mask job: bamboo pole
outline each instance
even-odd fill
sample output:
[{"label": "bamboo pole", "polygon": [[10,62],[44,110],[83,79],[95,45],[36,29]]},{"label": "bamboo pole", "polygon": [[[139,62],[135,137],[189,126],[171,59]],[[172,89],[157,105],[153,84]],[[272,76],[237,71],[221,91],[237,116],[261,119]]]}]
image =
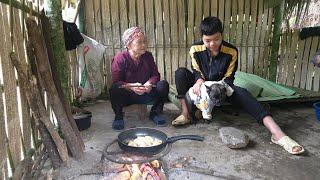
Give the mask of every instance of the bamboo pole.
[{"label": "bamboo pole", "polygon": [[86,32],[85,31],[85,25],[86,27],[85,20],[85,3],[86,3],[84,0],[83,2],[79,4],[79,31],[82,33]]},{"label": "bamboo pole", "polygon": [[7,158],[6,144],[5,137],[7,137],[5,129],[5,124],[4,109],[2,96],[3,90],[3,88],[0,84],[0,149],[1,147],[0,156],[0,179],[6,179],[7,177]]},{"label": "bamboo pole", "polygon": [[269,60],[270,62],[269,75],[269,79],[272,81],[276,82],[277,70],[277,64],[279,47],[281,32],[281,26],[283,18],[284,8],[284,0],[281,0],[281,3],[274,8],[274,13],[275,11],[274,18],[274,24],[273,33],[272,44],[271,55]]}]

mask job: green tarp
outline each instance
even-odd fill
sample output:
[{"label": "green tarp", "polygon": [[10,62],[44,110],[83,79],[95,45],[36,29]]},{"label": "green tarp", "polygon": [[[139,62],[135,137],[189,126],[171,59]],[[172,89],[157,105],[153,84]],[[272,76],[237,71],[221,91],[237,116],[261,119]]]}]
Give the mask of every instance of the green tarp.
[{"label": "green tarp", "polygon": [[242,87],[246,89],[255,97],[256,97],[258,101],[271,101],[275,100],[286,99],[297,98],[302,96],[298,94],[293,90],[289,88],[275,83],[262,78],[256,75],[251,74],[238,71],[239,72],[236,72],[234,84],[238,86]]}]

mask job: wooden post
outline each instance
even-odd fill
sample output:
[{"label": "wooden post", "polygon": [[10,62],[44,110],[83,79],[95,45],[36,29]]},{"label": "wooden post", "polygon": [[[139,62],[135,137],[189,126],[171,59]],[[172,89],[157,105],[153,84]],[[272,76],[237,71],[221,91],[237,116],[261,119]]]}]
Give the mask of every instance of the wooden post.
[{"label": "wooden post", "polygon": [[279,47],[281,31],[281,26],[283,18],[284,9],[284,5],[285,1],[283,0],[281,0],[281,3],[274,8],[275,13],[274,16],[275,20],[274,21],[274,26],[273,33],[272,44],[271,55],[269,60],[270,62],[269,75],[269,79],[272,81],[276,82],[277,68],[277,64]]},{"label": "wooden post", "polygon": [[85,33],[85,1],[81,1],[83,2],[78,5],[80,6],[79,9],[80,7],[79,12],[79,30],[81,33]]},{"label": "wooden post", "polygon": [[70,75],[70,67],[69,62],[66,57],[66,51],[64,41],[64,36],[62,24],[62,22],[61,1],[52,0],[48,0],[49,8],[47,12],[47,16],[48,16],[51,24],[52,30],[50,34],[52,42],[53,48],[53,53],[56,61],[55,63],[58,74],[65,97],[71,102],[71,91],[68,84]]}]

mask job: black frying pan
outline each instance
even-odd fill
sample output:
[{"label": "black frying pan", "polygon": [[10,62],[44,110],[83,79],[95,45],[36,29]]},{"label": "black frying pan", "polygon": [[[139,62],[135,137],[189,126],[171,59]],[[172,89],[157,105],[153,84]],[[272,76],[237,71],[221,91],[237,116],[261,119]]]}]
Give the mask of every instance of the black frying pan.
[{"label": "black frying pan", "polygon": [[[172,143],[178,140],[187,139],[192,140],[203,141],[204,139],[205,138],[197,135],[184,135],[176,136],[168,138],[166,134],[161,131],[155,129],[147,128],[131,128],[133,129],[129,129],[122,132],[118,135],[118,143],[120,148],[125,151],[133,153],[136,153],[148,155],[152,155],[156,154],[160,152],[166,147],[167,143]],[[161,140],[163,142],[160,144],[155,146],[145,147],[136,147],[130,146],[129,147],[128,142],[140,136],[150,136],[157,139]]]}]

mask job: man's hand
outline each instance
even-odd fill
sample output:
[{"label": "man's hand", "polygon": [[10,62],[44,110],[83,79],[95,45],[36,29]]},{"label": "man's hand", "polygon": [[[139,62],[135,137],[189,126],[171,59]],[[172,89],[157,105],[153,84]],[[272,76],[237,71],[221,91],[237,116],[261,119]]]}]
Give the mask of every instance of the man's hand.
[{"label": "man's hand", "polygon": [[202,79],[198,79],[196,83],[193,85],[192,89],[194,94],[197,94],[195,95],[200,96],[200,88],[202,84],[203,82],[204,84],[204,80]]}]

